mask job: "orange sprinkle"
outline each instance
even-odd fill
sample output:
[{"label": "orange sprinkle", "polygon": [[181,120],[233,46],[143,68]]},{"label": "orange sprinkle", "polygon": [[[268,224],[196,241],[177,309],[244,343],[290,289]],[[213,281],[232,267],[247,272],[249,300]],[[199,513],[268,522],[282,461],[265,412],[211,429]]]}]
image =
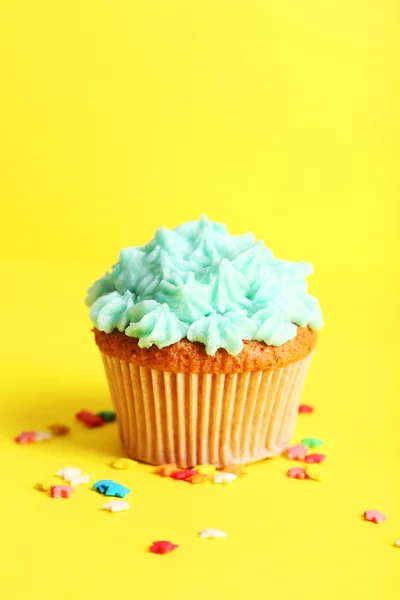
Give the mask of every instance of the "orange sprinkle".
[{"label": "orange sprinkle", "polygon": [[70,433],[70,428],[64,425],[57,424],[53,424],[49,426],[48,427],[48,428],[54,436],[62,436],[66,435]]},{"label": "orange sprinkle", "polygon": [[164,464],[166,465],[161,465],[157,466],[155,472],[159,475],[166,477],[170,477],[172,473],[177,471],[178,469],[177,465],[173,464]]}]

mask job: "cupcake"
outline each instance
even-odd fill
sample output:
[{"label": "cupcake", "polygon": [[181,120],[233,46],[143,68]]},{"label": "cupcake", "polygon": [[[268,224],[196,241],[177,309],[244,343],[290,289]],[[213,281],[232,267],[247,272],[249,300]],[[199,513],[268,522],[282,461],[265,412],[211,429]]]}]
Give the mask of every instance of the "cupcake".
[{"label": "cupcake", "polygon": [[238,236],[231,235],[224,224],[212,222],[204,216],[198,221],[188,222],[172,230],[161,227],[147,246],[122,248],[117,264],[89,289],[86,301],[94,327],[95,340],[102,357],[125,451],[131,458],[151,464],[175,463],[183,467],[201,464],[221,465],[248,463],[277,455],[287,448],[294,430],[303,383],[317,340],[316,330],[323,326],[319,302],[307,293],[307,278],[313,271],[312,264],[276,259],[262,241],[256,241],[251,233]]}]

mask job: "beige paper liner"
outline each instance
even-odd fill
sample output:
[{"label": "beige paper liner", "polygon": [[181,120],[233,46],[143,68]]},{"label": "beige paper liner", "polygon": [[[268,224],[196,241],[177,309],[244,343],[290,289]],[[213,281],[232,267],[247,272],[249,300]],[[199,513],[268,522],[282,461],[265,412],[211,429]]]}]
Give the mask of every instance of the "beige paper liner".
[{"label": "beige paper liner", "polygon": [[266,371],[237,374],[199,374],[166,372],[136,365],[102,353],[112,398],[117,415],[120,435],[127,455],[136,460],[157,465],[171,463],[184,467],[200,464],[213,464],[217,466],[239,463],[248,463],[279,454],[287,448],[294,430],[301,392],[311,356],[282,367]]}]

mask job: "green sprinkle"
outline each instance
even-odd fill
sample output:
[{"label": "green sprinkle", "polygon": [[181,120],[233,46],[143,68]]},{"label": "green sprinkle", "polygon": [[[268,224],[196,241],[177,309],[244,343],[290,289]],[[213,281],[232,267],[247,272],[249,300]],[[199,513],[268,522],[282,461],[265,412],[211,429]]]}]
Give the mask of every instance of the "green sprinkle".
[{"label": "green sprinkle", "polygon": [[105,422],[114,422],[112,421],[116,420],[116,416],[115,412],[111,411],[102,411],[98,413],[97,412],[97,416],[101,417],[101,419]]},{"label": "green sprinkle", "polygon": [[305,438],[301,440],[301,444],[304,446],[308,447],[310,449],[318,448],[324,444],[324,441],[316,438]]}]

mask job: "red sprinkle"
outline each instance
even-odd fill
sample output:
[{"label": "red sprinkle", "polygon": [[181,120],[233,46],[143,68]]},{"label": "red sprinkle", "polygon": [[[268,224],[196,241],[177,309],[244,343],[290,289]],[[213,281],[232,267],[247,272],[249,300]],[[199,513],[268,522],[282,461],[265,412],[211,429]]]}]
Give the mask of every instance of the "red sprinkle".
[{"label": "red sprinkle", "polygon": [[310,464],[315,463],[319,464],[319,463],[323,462],[327,455],[315,453],[314,454],[310,454],[306,456],[305,455],[304,462]]},{"label": "red sprinkle", "polygon": [[301,413],[310,413],[314,412],[315,408],[313,406],[304,404],[301,404],[299,407],[298,412]]},{"label": "red sprinkle", "polygon": [[104,425],[104,423],[103,419],[99,416],[92,413],[90,411],[82,410],[75,415],[77,420],[81,421],[83,423],[88,427],[90,428],[99,427],[103,425]]},{"label": "red sprinkle", "polygon": [[178,548],[178,545],[176,545],[168,541],[156,541],[158,542],[153,542],[153,543],[149,548],[150,552],[156,553],[159,554],[163,554],[168,553]]},{"label": "red sprinkle", "polygon": [[185,469],[187,470],[179,470],[174,472],[169,476],[172,478],[178,480],[185,480],[198,474],[198,470],[189,469]]},{"label": "red sprinkle", "polygon": [[305,479],[306,478],[306,474],[304,470],[305,469],[295,467],[290,469],[289,469],[287,473],[288,477],[293,478],[301,479]]},{"label": "red sprinkle", "polygon": [[15,441],[20,444],[24,444],[31,443],[36,441],[36,432],[34,431],[23,431],[19,436],[15,437]]}]

